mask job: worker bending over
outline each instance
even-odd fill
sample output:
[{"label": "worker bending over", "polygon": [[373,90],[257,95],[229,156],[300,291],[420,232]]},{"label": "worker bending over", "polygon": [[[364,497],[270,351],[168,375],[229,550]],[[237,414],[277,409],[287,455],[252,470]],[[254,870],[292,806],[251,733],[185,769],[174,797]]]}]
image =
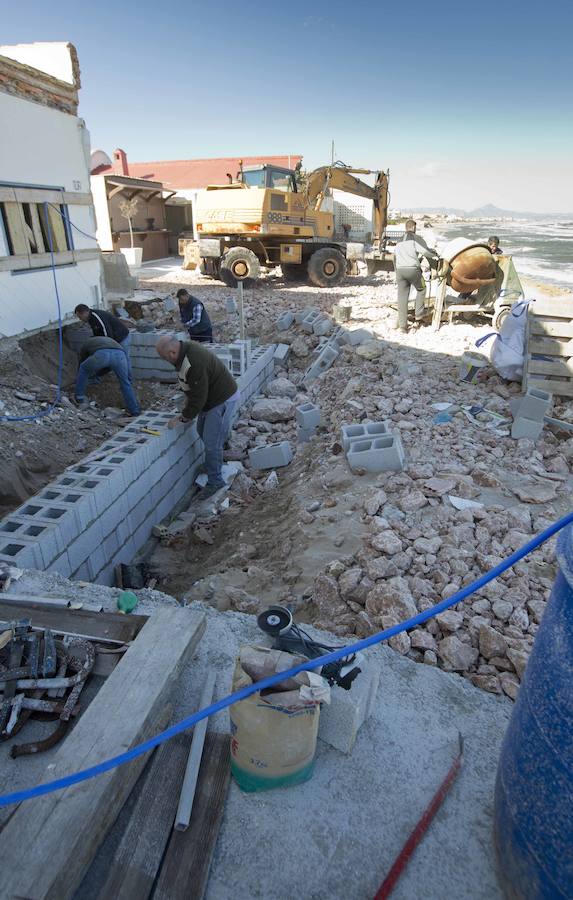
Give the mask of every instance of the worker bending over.
[{"label": "worker bending over", "polygon": [[178,371],[178,384],[187,397],[181,415],[168,422],[168,428],[190,423],[197,417],[197,430],[204,444],[205,464],[208,480],[200,495],[201,500],[210,497],[225,484],[222,474],[223,458],[223,448],[231,428],[233,417],[240,395],[237,384],[228,369],[214,353],[194,342],[182,342],[173,337],[166,336],[159,339],[155,349],[162,358],[172,363]]},{"label": "worker bending over", "polygon": [[428,247],[424,239],[416,234],[416,222],[411,219],[406,221],[405,226],[406,231],[403,240],[395,246],[395,267],[397,283],[398,313],[398,319],[397,326],[401,332],[408,332],[408,305],[410,290],[412,286],[416,289],[415,312],[415,321],[423,321],[425,302],[425,282],[422,274],[421,257],[425,257],[432,262],[437,261],[438,257],[436,253]]},{"label": "worker bending over", "polygon": [[140,406],[131,382],[126,354],[119,343],[111,338],[99,336],[90,338],[85,342],[80,351],[80,362],[75,387],[75,399],[77,404],[81,406],[87,405],[86,388],[90,378],[113,371],[118,379],[124,401],[130,415],[137,416],[140,412]]},{"label": "worker bending over", "polygon": [[95,337],[108,337],[119,343],[127,356],[128,367],[131,377],[131,366],[129,352],[131,341],[131,335],[129,330],[119,318],[108,311],[90,309],[86,304],[78,304],[74,311],[77,318],[81,321],[89,325]]},{"label": "worker bending over", "polygon": [[176,296],[178,300],[181,320],[188,332],[191,340],[199,342],[213,342],[212,327],[210,319],[202,302],[192,295],[185,289],[179,289]]}]

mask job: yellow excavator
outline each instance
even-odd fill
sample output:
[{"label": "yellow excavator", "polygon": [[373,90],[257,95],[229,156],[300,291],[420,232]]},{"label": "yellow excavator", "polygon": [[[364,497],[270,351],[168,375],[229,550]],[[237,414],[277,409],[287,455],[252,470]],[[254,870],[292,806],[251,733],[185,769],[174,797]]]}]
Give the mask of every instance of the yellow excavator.
[{"label": "yellow excavator", "polygon": [[[268,165],[241,167],[236,180],[224,185],[212,185],[199,193],[194,213],[198,241],[180,241],[185,258],[184,268],[193,268],[198,265],[203,273],[220,279],[233,288],[240,280],[247,288],[257,281],[262,266],[273,267],[280,265],[286,281],[309,281],[318,287],[336,286],[360,259],[368,261],[369,271],[386,265],[385,236],[388,201],[388,173],[351,167],[337,163],[318,168],[307,176],[305,185],[301,190],[294,170]],[[332,188],[373,200],[372,245],[335,239],[334,213],[321,209]],[[375,175],[374,187],[358,179],[355,175]]]}]

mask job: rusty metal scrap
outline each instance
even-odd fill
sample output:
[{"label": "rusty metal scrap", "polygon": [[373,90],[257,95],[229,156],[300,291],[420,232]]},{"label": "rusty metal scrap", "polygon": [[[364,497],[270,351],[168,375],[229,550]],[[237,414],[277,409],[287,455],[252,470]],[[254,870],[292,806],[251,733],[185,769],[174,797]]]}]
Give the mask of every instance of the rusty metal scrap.
[{"label": "rusty metal scrap", "polygon": [[42,752],[55,745],[65,734],[71,718],[79,713],[79,698],[87,679],[95,666],[96,652],[92,642],[76,637],[69,637],[62,641],[56,640],[49,628],[41,632],[33,630],[29,618],[0,625],[0,742],[14,737],[33,715],[57,721],[56,727],[45,739],[13,746],[11,750],[11,758]]}]

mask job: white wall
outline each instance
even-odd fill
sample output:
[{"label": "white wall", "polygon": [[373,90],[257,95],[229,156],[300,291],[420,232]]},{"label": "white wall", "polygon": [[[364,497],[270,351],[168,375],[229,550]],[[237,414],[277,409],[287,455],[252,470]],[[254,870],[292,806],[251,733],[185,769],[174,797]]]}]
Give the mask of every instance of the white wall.
[{"label": "white wall", "polygon": [[29,44],[5,45],[0,45],[0,55],[13,59],[25,65],[30,66],[68,83],[74,84],[73,70],[69,44],[64,42],[38,42]]},{"label": "white wall", "polygon": [[[6,124],[0,146],[0,183],[9,183],[29,187],[54,187],[85,194],[90,191],[89,168],[89,136],[83,120],[51,108],[0,92],[0,124]],[[44,326],[57,318],[52,269],[13,271],[0,271],[0,335],[12,335]],[[57,278],[62,304],[62,314],[70,313],[80,301],[91,306],[101,291],[101,263],[99,259],[78,260],[74,266],[57,267]],[[95,214],[92,206],[69,204],[68,209],[70,220],[88,235],[95,235]],[[97,242],[72,228],[74,249],[97,248]],[[0,257],[4,253],[0,242]]]}]

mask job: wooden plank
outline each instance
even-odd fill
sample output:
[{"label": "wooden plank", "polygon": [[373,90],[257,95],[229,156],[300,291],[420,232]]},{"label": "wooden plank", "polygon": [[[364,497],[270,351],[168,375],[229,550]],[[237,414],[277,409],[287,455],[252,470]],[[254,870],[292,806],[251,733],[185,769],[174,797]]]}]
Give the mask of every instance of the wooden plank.
[{"label": "wooden plank", "polygon": [[565,298],[542,298],[536,300],[530,304],[529,310],[535,317],[542,316],[554,316],[573,319],[573,300]]},{"label": "wooden plank", "polygon": [[537,353],[542,354],[568,357],[573,355],[573,342],[567,339],[561,341],[556,338],[550,338],[530,337],[528,343],[528,350],[530,354]]},{"label": "wooden plank", "polygon": [[564,338],[573,338],[573,322],[568,319],[558,319],[554,318],[550,319],[540,318],[533,316],[531,318],[531,334],[559,337]]},{"label": "wooden plank", "polygon": [[118,613],[95,613],[80,609],[76,610],[61,608],[48,608],[31,600],[25,605],[8,594],[0,594],[0,621],[10,621],[16,618],[31,618],[33,625],[86,635],[97,638],[127,642],[134,640],[148,620],[147,616],[133,614],[125,615]]},{"label": "wooden plank", "polygon": [[532,378],[528,375],[527,382],[527,388],[536,388],[553,394],[559,396],[573,396],[573,380],[561,382],[542,378]]},{"label": "wooden plank", "polygon": [[[192,744],[188,759],[180,795],[175,822],[175,830],[185,831],[189,826],[197,783],[203,750],[207,731],[208,719],[204,718],[194,727],[193,732]],[[215,671],[209,671],[199,702],[199,710],[203,709],[211,704],[215,685]]]},{"label": "wooden plank", "polygon": [[[0,834],[0,898],[24,897],[28,900],[68,900],[77,888],[107,832],[115,820],[145,764],[145,756],[88,781],[22,804]],[[151,737],[164,717],[172,690],[183,666],[197,645],[205,628],[205,615],[197,610],[162,606],[151,616],[137,638],[53,757],[43,780],[59,778],[100,763]]]},{"label": "wooden plank", "polygon": [[200,900],[204,896],[213,855],[222,819],[230,776],[230,735],[211,732],[207,735],[190,827],[184,832],[173,830],[152,900]]},{"label": "wooden plank", "polygon": [[180,734],[157,749],[143,776],[142,789],[109,869],[107,879],[97,896],[98,900],[146,900],[151,893],[171,832],[191,741],[190,734]]},{"label": "wooden plank", "polygon": [[560,360],[556,358],[550,361],[542,361],[529,358],[527,365],[529,373],[544,374],[552,376],[573,377],[573,361]]}]

